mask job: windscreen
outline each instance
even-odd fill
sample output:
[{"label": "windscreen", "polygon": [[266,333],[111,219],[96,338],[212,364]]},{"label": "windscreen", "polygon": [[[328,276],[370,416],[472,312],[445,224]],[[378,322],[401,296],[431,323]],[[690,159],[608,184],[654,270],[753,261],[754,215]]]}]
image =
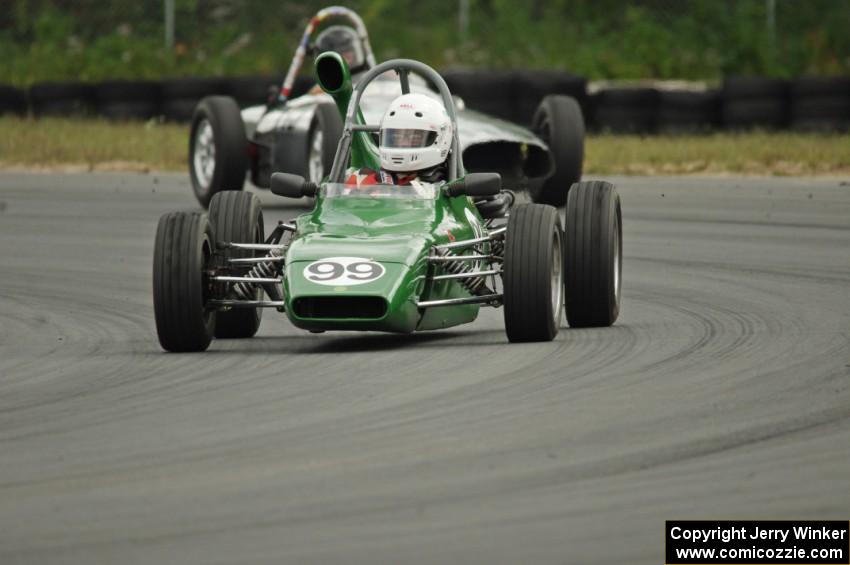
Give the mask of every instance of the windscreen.
[{"label": "windscreen", "polygon": [[380,143],[381,147],[392,148],[422,148],[432,145],[436,139],[437,133],[433,131],[416,129],[382,129]]},{"label": "windscreen", "polygon": [[420,200],[428,200],[436,198],[436,189],[433,184],[414,181],[410,184],[405,185],[371,184],[363,185],[336,183],[327,183],[323,189],[325,198],[378,198]]}]

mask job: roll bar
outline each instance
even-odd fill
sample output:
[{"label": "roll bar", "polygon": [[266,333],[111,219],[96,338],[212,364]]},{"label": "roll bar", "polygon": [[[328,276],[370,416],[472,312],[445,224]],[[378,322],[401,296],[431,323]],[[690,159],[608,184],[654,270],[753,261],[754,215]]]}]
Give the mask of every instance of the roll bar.
[{"label": "roll bar", "polygon": [[399,76],[402,93],[409,94],[409,73],[414,72],[435,85],[441,97],[453,128],[453,135],[448,168],[448,181],[453,181],[463,176],[463,166],[460,148],[456,113],[453,99],[445,81],[433,68],[421,62],[409,59],[393,59],[373,67],[363,75],[355,86],[346,112],[342,136],[330,175],[330,182],[342,182],[346,163],[350,150],[352,134],[356,131],[365,131],[376,132],[380,130],[380,124],[359,124],[356,119],[361,98],[368,85],[377,77],[390,70],[395,71]]},{"label": "roll bar", "polygon": [[357,13],[345,7],[339,6],[331,6],[321,10],[314,15],[308,23],[302,36],[282,85],[278,99],[281,104],[285,104],[291,93],[296,78],[301,68],[308,49],[311,36],[318,26],[326,20],[333,17],[339,17],[347,20],[352,24],[360,39],[366,58],[367,63],[370,68],[375,66],[376,62],[369,39],[367,29],[363,21]]}]

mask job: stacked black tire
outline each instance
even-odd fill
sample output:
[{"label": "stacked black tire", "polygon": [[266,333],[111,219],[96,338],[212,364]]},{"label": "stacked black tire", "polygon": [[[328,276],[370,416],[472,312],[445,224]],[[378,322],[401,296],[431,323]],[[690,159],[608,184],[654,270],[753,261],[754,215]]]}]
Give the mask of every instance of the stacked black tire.
[{"label": "stacked black tire", "polygon": [[173,79],[164,81],[161,86],[162,100],[160,112],[166,120],[182,122],[191,121],[196,106],[205,96],[224,95],[229,95],[227,86],[224,80],[216,78],[185,78],[181,79]]},{"label": "stacked black tire", "polygon": [[757,128],[764,129],[778,129],[786,125],[788,118],[788,86],[786,80],[756,77],[729,77],[724,80],[722,91],[723,100],[722,113],[722,122],[725,128],[733,131]]},{"label": "stacked black tire", "polygon": [[538,70],[513,71],[507,70],[447,70],[443,75],[451,92],[463,99],[468,108],[488,114],[526,126],[531,125],[536,109],[546,95],[561,95],[575,98],[584,111],[586,104],[586,79],[562,71]]},{"label": "stacked black tire", "polygon": [[46,82],[32,85],[29,89],[29,99],[30,107],[34,115],[38,117],[45,116],[82,116],[95,114],[95,99],[94,88],[91,84],[71,82]]},{"label": "stacked black tire", "polygon": [[566,96],[574,99],[585,116],[588,112],[587,83],[586,79],[560,71],[532,70],[528,71],[518,71],[515,78],[517,87],[514,96],[514,122],[524,125],[532,124],[535,116],[536,109],[547,96]]},{"label": "stacked black tire", "polygon": [[617,133],[644,134],[654,132],[656,127],[656,117],[659,99],[658,91],[653,88],[635,87],[633,88],[611,88],[602,90],[596,93],[591,97],[592,114],[592,122],[597,130],[602,132]]},{"label": "stacked black tire", "polygon": [[658,107],[655,125],[656,132],[666,134],[689,134],[704,133],[716,128],[720,123],[721,97],[719,90],[694,91],[688,90],[660,90],[658,96]]},{"label": "stacked black tire", "polygon": [[[589,128],[616,133],[698,133],[720,128],[732,131],[787,128],[810,132],[844,132],[850,130],[850,77],[801,77],[792,81],[755,77],[727,77],[719,90],[696,91],[632,87],[603,88],[588,97],[586,80],[561,71],[525,70],[517,71],[447,70],[444,76],[452,92],[465,100],[467,107],[527,126],[532,125],[536,108],[547,95],[565,95],[577,100]],[[271,91],[278,91],[282,76],[243,76],[228,78],[177,78],[159,82],[115,80],[98,83],[57,82],[36,83],[27,90],[0,84],[0,114],[47,116],[101,116],[111,119],[146,119],[162,116],[169,121],[188,122],[200,99],[213,95],[231,95],[243,107],[267,102]],[[303,94],[313,85],[309,77],[298,77],[292,96]]]},{"label": "stacked black tire", "polygon": [[99,83],[94,87],[94,96],[97,113],[106,118],[116,120],[146,120],[157,116],[159,112],[161,91],[160,84],[152,81],[125,81],[119,80]]},{"label": "stacked black tire", "polygon": [[515,73],[511,71],[469,70],[449,70],[442,73],[451,93],[462,98],[468,108],[508,120],[514,120],[514,102],[516,86]]},{"label": "stacked black tire", "polygon": [[0,85],[0,115],[9,114],[22,116],[27,114],[28,107],[27,99],[25,91],[15,87],[7,85]]},{"label": "stacked black tire", "polygon": [[267,103],[273,90],[276,94],[283,80],[283,76],[270,76],[254,75],[252,76],[239,76],[229,79],[229,93],[238,103],[242,107],[263,104]]},{"label": "stacked black tire", "polygon": [[828,133],[833,132],[845,132],[850,131],[850,77],[802,77],[793,81],[790,86],[790,127],[797,131],[820,132]]}]

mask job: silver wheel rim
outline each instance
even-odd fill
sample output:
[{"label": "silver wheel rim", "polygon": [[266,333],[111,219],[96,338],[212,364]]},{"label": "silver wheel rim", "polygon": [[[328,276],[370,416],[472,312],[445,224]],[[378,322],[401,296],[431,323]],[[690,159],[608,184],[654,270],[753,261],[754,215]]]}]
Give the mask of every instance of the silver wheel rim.
[{"label": "silver wheel rim", "polygon": [[201,188],[208,190],[212,182],[215,169],[215,142],[213,129],[210,123],[207,119],[203,119],[198,125],[196,129],[193,150],[193,167],[196,179]]},{"label": "silver wheel rim", "polygon": [[309,174],[309,180],[317,184],[321,182],[324,176],[323,149],[323,134],[322,130],[317,128],[312,136],[309,156],[308,160]]},{"label": "silver wheel rim", "polygon": [[613,262],[614,294],[615,303],[619,303],[620,293],[620,240],[619,223],[615,215],[614,232],[613,255]]},{"label": "silver wheel rim", "polygon": [[562,261],[561,238],[557,230],[553,237],[553,251],[551,281],[551,295],[553,315],[556,326],[560,323],[561,311],[562,311],[564,287]]}]

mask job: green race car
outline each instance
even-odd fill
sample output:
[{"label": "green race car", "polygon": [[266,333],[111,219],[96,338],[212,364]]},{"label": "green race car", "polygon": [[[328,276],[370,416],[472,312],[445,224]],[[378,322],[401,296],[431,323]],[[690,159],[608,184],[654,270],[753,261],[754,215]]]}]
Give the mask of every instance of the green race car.
[{"label": "green race car", "polygon": [[[159,219],[154,252],[153,289],[156,324],[160,344],[167,351],[203,351],[214,338],[248,338],[258,331],[263,307],[284,312],[295,326],[314,332],[333,330],[378,331],[401,333],[441,329],[474,321],[482,306],[503,307],[506,334],[510,342],[550,341],[558,334],[564,309],[570,326],[610,326],[617,318],[620,306],[622,232],[620,202],[615,186],[602,181],[580,182],[562,188],[568,191],[565,228],[556,207],[542,204],[514,204],[514,195],[503,189],[497,173],[465,173],[457,135],[456,112],[447,84],[434,69],[417,61],[397,59],[375,66],[353,88],[347,65],[339,55],[328,51],[316,59],[316,74],[321,88],[333,97],[345,123],[329,176],[320,185],[294,175],[276,172],[271,179],[273,193],[289,198],[315,197],[313,210],[288,222],[280,222],[266,237],[259,198],[244,191],[221,191],[212,198],[208,213],[172,212]],[[400,186],[377,184],[355,190],[343,181],[349,167],[379,169],[379,157],[374,135],[380,127],[364,121],[359,102],[368,84],[387,71],[396,71],[404,94],[410,91],[409,77],[412,72],[436,85],[454,128],[446,182]]]}]

